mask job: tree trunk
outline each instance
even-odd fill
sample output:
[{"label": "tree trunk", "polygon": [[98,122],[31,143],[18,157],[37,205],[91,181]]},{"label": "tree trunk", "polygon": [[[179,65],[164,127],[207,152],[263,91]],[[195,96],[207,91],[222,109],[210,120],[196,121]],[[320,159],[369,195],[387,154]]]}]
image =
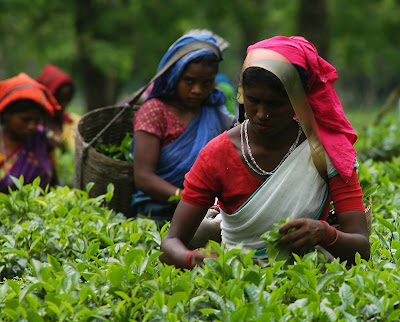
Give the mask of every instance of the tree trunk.
[{"label": "tree trunk", "polygon": [[96,30],[93,30],[94,22],[98,17],[99,13],[96,9],[93,0],[76,0],[75,4],[76,8],[76,19],[75,23],[78,59],[78,67],[82,74],[83,87],[86,105],[86,110],[89,111],[101,107],[114,104],[117,97],[117,83],[116,79],[108,76],[99,68],[93,64],[90,55],[90,42],[100,36],[96,34]]},{"label": "tree trunk", "polygon": [[322,57],[326,57],[328,53],[329,45],[329,22],[327,0],[300,0],[299,9],[299,19],[298,24],[299,34],[314,44],[317,49],[320,56]]},{"label": "tree trunk", "polygon": [[400,97],[400,85],[399,85],[391,92],[385,103],[378,114],[374,122],[374,126],[377,126],[381,121],[383,117],[389,110],[395,106],[396,101],[398,101]]},{"label": "tree trunk", "polygon": [[106,106],[111,105],[115,103],[117,99],[116,80],[106,75],[89,61],[86,57],[80,57],[80,69],[82,72],[83,78],[83,82],[86,105],[86,110],[89,111],[97,108]]}]

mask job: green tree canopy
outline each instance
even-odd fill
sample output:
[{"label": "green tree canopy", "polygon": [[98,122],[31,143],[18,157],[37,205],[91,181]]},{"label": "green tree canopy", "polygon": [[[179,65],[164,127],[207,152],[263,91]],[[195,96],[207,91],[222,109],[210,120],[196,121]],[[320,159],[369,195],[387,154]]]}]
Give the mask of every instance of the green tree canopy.
[{"label": "green tree canopy", "polygon": [[52,63],[59,66],[72,75],[78,84],[78,91],[85,94],[87,107],[92,108],[112,104],[119,98],[132,93],[148,81],[155,73],[160,59],[172,42],[189,29],[208,29],[223,37],[231,44],[220,67],[222,71],[236,83],[247,46],[259,40],[278,35],[286,36],[303,34],[312,40],[327,60],[337,66],[340,80],[338,87],[349,98],[361,104],[368,101],[374,103],[383,101],[388,93],[397,85],[400,66],[400,56],[398,52],[398,42],[400,30],[400,4],[395,0],[385,0],[378,2],[371,0],[356,1],[332,0],[323,1],[327,13],[326,24],[322,27],[307,14],[304,1],[296,0],[257,0],[253,1],[225,0],[215,1],[171,0],[167,2],[156,0],[87,0],[83,1],[3,0],[0,4],[0,78],[5,79],[23,71],[36,78],[45,63]]}]

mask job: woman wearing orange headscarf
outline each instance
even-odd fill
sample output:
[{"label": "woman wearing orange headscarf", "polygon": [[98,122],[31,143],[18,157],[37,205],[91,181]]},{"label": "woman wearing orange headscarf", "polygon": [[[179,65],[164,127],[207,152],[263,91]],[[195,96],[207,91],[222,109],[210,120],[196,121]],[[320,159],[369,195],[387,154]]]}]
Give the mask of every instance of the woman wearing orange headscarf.
[{"label": "woman wearing orange headscarf", "polygon": [[39,124],[45,115],[54,115],[55,111],[62,110],[54,97],[47,88],[34,80],[24,73],[22,73],[17,76],[11,78],[0,82],[0,192],[4,193],[8,193],[9,188],[14,189],[14,185],[11,179],[11,176],[18,178],[23,174],[25,183],[31,183],[36,177],[40,177],[41,181],[40,186],[44,189],[52,180],[55,172],[54,143],[49,141],[44,131],[38,127]]},{"label": "woman wearing orange headscarf", "polygon": [[[282,219],[293,218],[278,229],[284,235],[280,240],[291,252],[302,254],[316,246],[323,247],[334,256],[353,263],[357,252],[365,259],[369,258],[370,248],[361,190],[356,170],[356,152],[353,146],[357,137],[345,115],[332,84],[337,78],[336,69],[319,56],[314,46],[302,37],[287,37],[279,36],[264,40],[249,47],[243,66],[237,100],[243,105],[248,118],[240,125],[220,135],[208,143],[185,178],[182,199],[176,210],[168,233],[161,243],[163,254],[160,259],[169,264],[189,268],[202,264],[204,258],[210,256],[200,251],[191,251],[188,247],[207,210],[218,197],[222,218],[221,229],[222,245],[229,247],[240,244],[247,248],[256,250],[255,257],[264,258],[268,255],[267,243],[259,238]],[[338,217],[341,231],[326,223],[331,199]]]},{"label": "woman wearing orange headscarf", "polygon": [[36,79],[40,83],[47,87],[54,96],[59,104],[63,109],[59,111],[56,111],[54,116],[46,120],[46,126],[55,133],[60,140],[73,149],[74,146],[74,140],[73,136],[76,125],[80,118],[77,114],[65,112],[67,107],[71,101],[75,91],[75,87],[73,79],[59,68],[56,66],[50,64],[46,64],[41,73]]}]

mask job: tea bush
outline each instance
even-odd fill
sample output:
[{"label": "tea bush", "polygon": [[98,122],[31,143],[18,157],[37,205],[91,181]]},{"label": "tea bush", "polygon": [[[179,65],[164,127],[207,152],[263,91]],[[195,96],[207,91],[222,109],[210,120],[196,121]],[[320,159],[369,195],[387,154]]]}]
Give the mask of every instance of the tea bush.
[{"label": "tea bush", "polygon": [[370,159],[377,161],[390,161],[392,157],[400,155],[400,128],[398,125],[398,121],[395,117],[390,117],[385,119],[381,125],[377,126],[370,126],[363,129],[358,133],[359,137],[356,146],[359,158],[363,161]]},{"label": "tea bush", "polygon": [[59,184],[61,186],[65,186],[74,187],[73,177],[74,179],[74,150],[70,147],[65,147],[64,151],[60,148],[56,148],[56,155],[57,161],[56,170],[58,178]]},{"label": "tea bush", "polygon": [[105,207],[114,194],[111,186],[106,194],[95,198],[89,198],[90,184],[82,191],[65,186],[41,191],[38,178],[31,184],[23,185],[23,178],[15,179],[17,189],[8,195],[0,194],[0,272],[2,280],[0,287],[0,320],[7,321],[263,321],[400,321],[400,242],[399,197],[400,157],[395,156],[389,161],[378,162],[371,159],[360,160],[359,175],[364,192],[372,195],[374,216],[370,260],[366,261],[356,255],[356,264],[350,267],[344,262],[325,263],[316,251],[300,257],[293,254],[290,262],[270,260],[268,264],[252,262],[252,252],[241,249],[224,250],[215,242],[209,243],[220,255],[218,259],[207,259],[203,268],[197,267],[191,271],[162,264],[159,260],[161,240],[168,230],[168,225],[158,228],[153,221],[142,219],[129,219]]}]

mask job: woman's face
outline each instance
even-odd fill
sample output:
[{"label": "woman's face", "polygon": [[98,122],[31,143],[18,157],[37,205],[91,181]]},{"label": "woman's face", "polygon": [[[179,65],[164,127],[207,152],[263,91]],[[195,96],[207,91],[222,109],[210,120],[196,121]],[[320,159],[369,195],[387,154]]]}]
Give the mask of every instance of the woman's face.
[{"label": "woman's face", "polygon": [[200,108],[202,103],[209,95],[214,87],[216,72],[214,68],[207,66],[205,66],[200,63],[189,63],[182,74],[177,84],[176,95],[179,103],[184,107],[188,109],[195,109]]},{"label": "woman's face", "polygon": [[288,97],[278,92],[272,87],[265,84],[257,84],[253,83],[243,89],[244,105],[247,116],[254,131],[259,134],[271,136],[276,135],[286,130],[292,121],[295,114],[290,101]]},{"label": "woman's face", "polygon": [[55,97],[59,104],[62,108],[63,110],[68,106],[72,99],[73,95],[73,88],[71,85],[67,84],[63,85],[56,91]]},{"label": "woman's face", "polygon": [[22,112],[13,113],[5,111],[3,118],[4,122],[4,126],[5,130],[13,136],[16,140],[23,141],[32,135],[35,131],[41,119],[41,112],[38,108],[33,108]]}]

